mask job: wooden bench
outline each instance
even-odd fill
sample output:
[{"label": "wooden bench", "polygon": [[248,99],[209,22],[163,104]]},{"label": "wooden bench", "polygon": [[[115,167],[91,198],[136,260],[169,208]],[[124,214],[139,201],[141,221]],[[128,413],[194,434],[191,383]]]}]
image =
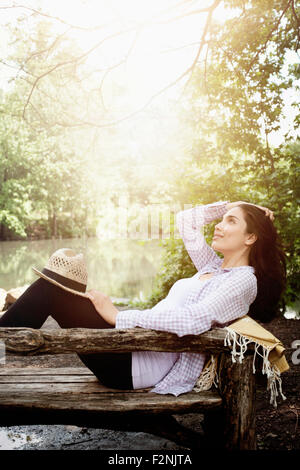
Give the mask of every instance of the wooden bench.
[{"label": "wooden bench", "polygon": [[[197,448],[256,449],[255,426],[255,376],[252,372],[253,351],[250,347],[242,363],[233,363],[231,359],[230,348],[224,345],[225,331],[221,329],[214,329],[200,335],[179,337],[175,334],[138,328],[125,330],[117,329],[102,330],[77,328],[56,330],[21,328],[0,328],[0,341],[4,341],[6,352],[16,355],[70,354],[75,353],[88,354],[106,352],[123,352],[143,350],[154,351],[203,352],[220,354],[219,382],[217,390],[214,386],[210,391],[184,393],[176,397],[170,394],[162,395],[145,390],[125,391],[105,388],[86,367],[78,368],[10,368],[0,364],[0,426],[35,424],[70,424],[87,427],[106,428],[150,432],[170,439],[192,449]],[[203,426],[205,433],[204,437],[179,425],[173,415],[181,415],[187,413],[199,413],[204,414]]]}]

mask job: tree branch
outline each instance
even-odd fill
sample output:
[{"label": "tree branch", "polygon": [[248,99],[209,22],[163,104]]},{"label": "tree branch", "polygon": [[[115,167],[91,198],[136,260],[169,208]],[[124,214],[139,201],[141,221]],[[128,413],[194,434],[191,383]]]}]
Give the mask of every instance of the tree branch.
[{"label": "tree branch", "polygon": [[274,31],[276,31],[280,23],[282,18],[288,9],[291,4],[292,4],[293,0],[288,0],[288,2],[279,18],[274,27],[273,27],[268,35],[266,40],[263,45],[259,48],[254,57],[251,61],[245,75],[246,76],[248,75],[253,65],[256,61],[258,57],[259,54],[264,50],[265,50],[268,43]]},{"label": "tree branch", "polygon": [[104,28],[108,26],[107,24],[99,25],[92,27],[85,27],[69,23],[62,19],[62,18],[45,13],[40,10],[37,10],[31,7],[29,7],[25,5],[19,4],[15,4],[17,5],[7,6],[0,6],[0,10],[15,9],[23,9],[32,13],[35,15],[38,15],[55,21],[65,25],[73,29],[75,29],[85,31],[95,31]]},{"label": "tree branch", "polygon": [[[118,120],[108,124],[100,125],[100,127],[109,127],[115,124],[117,124],[132,117],[146,108],[155,98],[163,93],[168,89],[172,87],[182,80],[186,76],[191,73],[192,74],[196,66],[203,47],[206,43],[205,38],[211,21],[212,13],[221,2],[221,0],[215,0],[211,6],[201,10],[197,10],[197,14],[201,11],[208,12],[208,16],[201,40],[199,49],[191,66],[165,87],[155,94],[139,109],[123,117]],[[31,89],[25,103],[23,110],[23,118],[25,118],[25,113],[34,91],[40,81],[46,76],[63,67],[73,64],[78,64],[83,61],[86,57],[108,40],[124,34],[128,34],[130,32],[136,31],[137,26],[134,26],[122,31],[119,31],[108,36],[97,43],[88,50],[79,56],[57,64],[36,78],[32,85]],[[100,85],[100,92],[102,89],[104,81],[110,71],[125,62],[127,59],[141,30],[146,25],[142,22],[138,28],[137,34],[134,42],[125,59],[107,69]],[[80,126],[84,123],[80,121]],[[88,125],[86,122],[84,125]]]},{"label": "tree branch", "polygon": [[73,64],[78,64],[92,52],[102,45],[102,44],[108,40],[116,37],[123,34],[126,34],[133,31],[135,29],[131,28],[120,32],[114,33],[108,36],[100,41],[88,50],[79,56],[69,60],[57,64],[36,78],[33,84],[24,106],[23,113],[23,118],[25,117],[26,109],[34,91],[39,81],[43,79],[45,76],[49,75],[56,70],[65,66]]},{"label": "tree branch", "polygon": [[[201,13],[210,13],[212,9],[216,9],[215,8],[213,4],[212,6],[201,9],[194,10],[181,15],[179,15],[177,16],[164,21],[160,21],[157,23],[161,24],[165,24],[183,19],[183,18]],[[221,1],[221,0],[218,2],[214,2],[216,3],[220,3]]]},{"label": "tree branch", "polygon": [[[127,34],[135,32],[136,34],[135,38],[125,57],[115,64],[104,69],[93,70],[93,74],[98,71],[104,72],[99,88],[99,91],[104,109],[105,109],[102,90],[106,79],[110,72],[125,63],[131,53],[134,46],[141,31],[153,23],[157,23],[156,18],[163,14],[167,13],[171,10],[178,9],[180,6],[189,4],[189,0],[184,0],[166,9],[154,14],[150,20],[137,23],[123,30],[111,34],[100,40],[86,51],[77,56],[55,64],[51,66],[37,77],[24,69],[26,65],[35,57],[40,56],[55,49],[59,41],[67,32],[67,31],[56,37],[49,47],[41,51],[35,52],[25,59],[19,70],[21,70],[33,78],[30,90],[24,105],[22,115],[25,120],[26,111],[36,88],[41,92],[38,86],[42,79],[60,69],[72,65],[80,65],[93,52],[109,40]],[[92,123],[87,120],[76,118],[70,126],[110,127],[131,118],[145,109],[153,100],[188,76],[188,79],[184,86],[182,94],[184,93],[194,75],[194,71],[199,63],[199,59],[205,45],[207,45],[206,55],[204,61],[204,78],[206,88],[207,86],[207,66],[209,47],[211,40],[206,38],[210,29],[214,10],[219,6],[222,0],[214,0],[211,6],[188,11],[169,19],[158,21],[161,23],[167,23],[204,12],[208,13],[204,29],[202,32],[197,52],[191,65],[176,78],[149,98],[145,104],[138,109],[116,120],[105,123]],[[35,15],[39,15],[61,23],[72,29],[77,29],[90,32],[104,27],[108,25],[100,25],[89,28],[71,24],[56,16],[51,15],[21,4],[5,7],[1,6],[0,10],[16,8],[20,8],[30,12]],[[273,33],[278,27],[282,18],[290,6],[296,21],[299,25],[299,20],[296,13],[294,5],[294,0],[289,0],[275,25],[268,34],[265,43],[259,47],[246,70],[246,76],[248,75],[253,65],[257,60],[259,55],[266,47]],[[67,126],[69,124],[59,123],[59,125]],[[245,7],[243,3],[243,15],[245,12]],[[4,64],[11,67],[9,64]],[[188,45],[181,47],[188,47]]]},{"label": "tree branch", "polygon": [[205,39],[209,28],[211,23],[212,15],[214,11],[221,2],[221,0],[215,0],[213,4],[209,9],[209,10],[205,26],[202,35],[200,43],[200,46],[194,60],[192,64],[189,68],[187,73],[191,73],[189,79],[185,85],[182,95],[185,91],[192,78],[194,70],[198,62],[201,53],[205,43]]},{"label": "tree branch", "polygon": [[299,46],[300,40],[300,20],[297,15],[295,9],[294,0],[292,0],[291,5],[292,13],[296,21],[297,27],[296,29],[297,33],[297,44],[295,50],[297,51]]},{"label": "tree branch", "polygon": [[69,28],[61,34],[56,37],[49,47],[41,51],[38,51],[33,53],[28,57],[26,59],[23,63],[22,66],[22,70],[26,72],[27,73],[29,73],[25,70],[24,70],[24,66],[33,58],[37,56],[39,56],[45,53],[48,53],[48,55],[50,51],[55,48],[55,47],[58,43],[66,34],[66,33],[70,31],[70,28]]}]

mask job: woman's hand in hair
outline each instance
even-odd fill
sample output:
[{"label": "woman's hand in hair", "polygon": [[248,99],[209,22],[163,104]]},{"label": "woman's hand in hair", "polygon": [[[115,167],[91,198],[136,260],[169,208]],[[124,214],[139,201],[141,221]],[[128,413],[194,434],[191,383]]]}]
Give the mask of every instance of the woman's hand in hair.
[{"label": "woman's hand in hair", "polygon": [[226,209],[229,210],[233,208],[242,204],[247,204],[252,205],[264,211],[266,216],[268,216],[272,222],[274,219],[274,213],[269,208],[255,204],[243,201],[238,201],[236,202],[229,203],[226,205]]},{"label": "woman's hand in hair", "polygon": [[253,204],[255,205],[255,206],[264,211],[266,216],[268,216],[271,220],[272,222],[274,219],[274,215],[273,211],[272,211],[269,209],[263,206]]}]

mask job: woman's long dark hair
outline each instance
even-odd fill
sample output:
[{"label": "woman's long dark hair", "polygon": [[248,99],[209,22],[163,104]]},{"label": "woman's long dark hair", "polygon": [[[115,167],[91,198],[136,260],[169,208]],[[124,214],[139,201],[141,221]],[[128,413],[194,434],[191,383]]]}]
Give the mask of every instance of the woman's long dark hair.
[{"label": "woman's long dark hair", "polygon": [[254,267],[257,280],[257,295],[255,300],[250,306],[248,315],[254,319],[263,322],[270,322],[278,313],[281,298],[286,286],[286,256],[284,252],[276,229],[273,223],[263,210],[255,206],[248,204],[240,204],[239,206],[243,210],[247,227],[247,232],[256,234],[257,239],[251,248],[249,259],[249,264]]}]

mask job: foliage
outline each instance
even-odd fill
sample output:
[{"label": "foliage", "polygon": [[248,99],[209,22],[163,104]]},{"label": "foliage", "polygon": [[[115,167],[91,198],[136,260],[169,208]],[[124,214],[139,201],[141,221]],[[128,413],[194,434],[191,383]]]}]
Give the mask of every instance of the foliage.
[{"label": "foliage", "polygon": [[[287,255],[288,283],[284,301],[289,304],[297,299],[300,290],[299,267],[300,256],[299,249],[299,164],[300,142],[293,132],[299,122],[299,113],[295,115],[294,121],[285,135],[285,142],[276,147],[269,145],[271,132],[278,130],[284,113],[284,91],[293,87],[298,92],[299,68],[292,65],[284,72],[286,52],[299,47],[298,23],[292,9],[286,12],[287,2],[258,0],[245,3],[233,0],[223,3],[239,9],[234,18],[226,21],[225,25],[214,24],[209,42],[210,62],[198,67],[193,77],[188,98],[184,104],[182,111],[183,121],[193,129],[194,138],[187,150],[180,177],[177,182],[177,197],[182,203],[203,204],[221,200],[242,200],[270,207],[275,212],[275,223],[280,234]],[[164,262],[157,278],[155,292],[144,305],[151,306],[166,295],[171,285],[178,279],[191,272],[191,262],[181,243],[166,242]],[[283,11],[287,15],[280,21]],[[297,111],[297,101],[293,105]]]},{"label": "foliage", "polygon": [[18,103],[18,98],[14,93],[4,97],[0,106],[2,117],[0,124],[0,221],[2,229],[6,227],[13,235],[25,238],[31,226],[39,226],[44,227],[47,220],[46,234],[51,237],[80,235],[84,232],[90,233],[87,219],[89,214],[88,208],[93,206],[89,201],[90,192],[86,185],[89,178],[85,157],[74,151],[67,134],[60,132],[49,132],[33,129],[25,122],[11,116],[6,112],[7,108],[11,109],[11,102],[16,107]]},{"label": "foliage", "polygon": [[26,236],[26,224],[30,218],[30,202],[29,200],[30,186],[29,178],[31,166],[35,157],[36,147],[32,140],[30,133],[24,124],[15,119],[9,117],[2,112],[0,123],[0,223],[23,238]]}]

